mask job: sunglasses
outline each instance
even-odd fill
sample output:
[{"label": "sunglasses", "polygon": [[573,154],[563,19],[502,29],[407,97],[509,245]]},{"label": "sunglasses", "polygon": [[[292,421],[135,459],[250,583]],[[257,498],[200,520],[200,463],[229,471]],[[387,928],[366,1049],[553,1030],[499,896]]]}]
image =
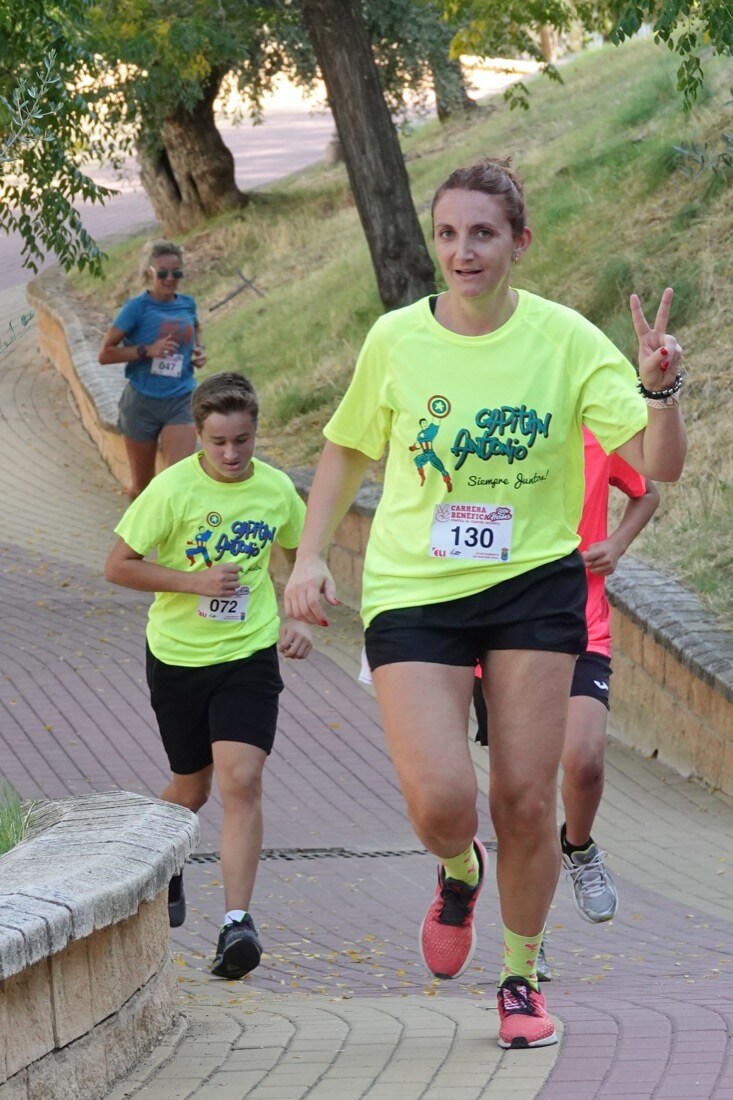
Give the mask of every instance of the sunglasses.
[{"label": "sunglasses", "polygon": [[159,269],[155,271],[156,276],[159,280],[163,280],[169,277],[173,277],[175,280],[179,280],[184,277],[184,273],[182,269],[175,269],[170,271],[165,269]]}]

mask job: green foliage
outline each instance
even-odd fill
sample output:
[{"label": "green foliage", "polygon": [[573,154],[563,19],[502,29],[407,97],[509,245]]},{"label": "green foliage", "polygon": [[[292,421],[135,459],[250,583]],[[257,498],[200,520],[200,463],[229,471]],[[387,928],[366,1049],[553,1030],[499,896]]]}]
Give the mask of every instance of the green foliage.
[{"label": "green foliage", "polygon": [[697,174],[708,171],[720,176],[727,180],[733,172],[733,132],[723,132],[720,138],[721,148],[712,151],[708,143],[674,146],[681,161],[680,170],[688,175]]},{"label": "green foliage", "polygon": [[[561,74],[555,65],[544,56],[540,35],[541,28],[548,26],[561,33],[567,33],[579,22],[589,31],[603,28],[605,15],[602,5],[592,2],[564,0],[440,0],[445,18],[461,26],[454,36],[453,49],[455,54],[465,53],[485,57],[528,57],[538,62],[542,73],[553,81],[562,82]],[[505,93],[505,99],[511,108],[529,108],[529,90],[523,81],[510,86]]]},{"label": "green foliage", "polygon": [[0,185],[0,231],[17,231],[22,238],[24,264],[35,272],[46,254],[53,251],[64,269],[88,266],[99,272],[101,253],[83,227],[73,204],[80,199],[102,201],[110,191],[95,184],[81,169],[82,162],[101,157],[111,158],[111,148],[100,123],[94,93],[79,87],[79,78],[98,74],[98,60],[80,43],[78,29],[85,17],[88,0],[60,0],[50,5],[41,0],[26,0],[22,8],[11,0],[0,0],[0,163],[3,175]]},{"label": "green foliage", "polygon": [[87,44],[117,69],[116,87],[108,89],[109,101],[114,103],[118,118],[132,127],[135,134],[155,138],[165,117],[178,110],[193,111],[202,99],[215,93],[228,73],[245,97],[253,120],[260,119],[262,96],[269,90],[276,75],[287,69],[296,70],[306,54],[309,59],[306,68],[312,76],[314,69],[296,7],[264,0],[171,0],[163,6],[156,0],[91,0],[85,31]]},{"label": "green foliage", "polygon": [[[595,31],[606,35],[611,27],[611,40],[618,44],[635,35],[645,22],[652,25],[655,42],[666,45],[680,59],[677,71],[677,86],[688,110],[700,96],[704,85],[703,58],[710,48],[724,57],[733,55],[733,5],[727,0],[581,0],[440,0],[447,18],[467,22],[467,28],[458,32],[454,41],[455,50],[488,57],[527,55],[541,63],[544,72],[559,79],[559,72],[543,58],[539,35],[540,27],[551,26],[561,33],[567,33],[575,25],[580,24],[586,32]],[[527,105],[527,88],[519,86],[508,93],[512,105]]]},{"label": "green foliage", "polygon": [[7,852],[21,841],[27,833],[35,804],[24,804],[14,789],[5,781],[0,788],[0,855]]},{"label": "green foliage", "polygon": [[[313,88],[317,75],[316,61],[300,16],[299,4],[291,0],[196,0],[171,0],[163,6],[156,0],[91,0],[87,31],[89,44],[113,65],[124,64],[123,78],[109,95],[116,99],[119,116],[147,139],[154,141],[163,119],[173,111],[193,111],[200,100],[223,81],[236,86],[244,98],[252,121],[260,121],[262,99],[282,72],[301,86]],[[363,0],[364,17],[387,103],[395,119],[405,124],[409,112],[425,106],[437,75],[459,101],[465,91],[449,63],[450,46],[458,25],[444,20],[438,3],[427,0]]]},{"label": "green foliage", "polygon": [[723,56],[731,56],[733,52],[733,7],[729,0],[661,0],[622,0],[608,5],[618,18],[612,36],[613,42],[620,43],[637,33],[644,22],[651,23],[655,41],[664,44],[682,59],[677,71],[677,87],[682,94],[685,107],[689,110],[699,96],[704,82],[702,59],[705,52],[711,49]]},{"label": "green foliage", "polygon": [[410,115],[425,109],[439,85],[443,100],[442,107],[449,113],[461,110],[466,106],[465,89],[458,63],[451,55],[453,41],[464,24],[445,17],[438,0],[363,0],[364,17],[387,104],[395,120],[405,123]]}]

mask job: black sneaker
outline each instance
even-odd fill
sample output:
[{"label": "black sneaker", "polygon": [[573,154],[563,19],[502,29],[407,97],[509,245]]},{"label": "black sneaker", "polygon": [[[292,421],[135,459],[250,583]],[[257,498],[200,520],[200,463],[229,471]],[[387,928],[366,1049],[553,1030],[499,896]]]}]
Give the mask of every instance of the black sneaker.
[{"label": "black sneaker", "polygon": [[221,926],[214,962],[210,965],[210,971],[214,976],[230,979],[239,979],[257,967],[261,959],[262,949],[254,922],[248,913],[240,920]]},{"label": "black sneaker", "polygon": [[186,901],[183,886],[183,874],[181,873],[172,877],[169,883],[168,892],[168,904],[169,926],[173,928],[180,927],[184,923],[186,916]]}]

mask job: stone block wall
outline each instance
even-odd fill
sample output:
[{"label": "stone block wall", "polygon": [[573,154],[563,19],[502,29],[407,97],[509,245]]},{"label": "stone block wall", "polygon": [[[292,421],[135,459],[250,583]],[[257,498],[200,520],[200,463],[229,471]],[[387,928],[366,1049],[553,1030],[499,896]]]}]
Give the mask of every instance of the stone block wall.
[{"label": "stone block wall", "polygon": [[31,835],[0,859],[0,1100],[99,1100],[140,1061],[172,1026],[177,1012],[177,990],[169,956],[167,882],[181,867],[199,839],[196,817],[183,808],[118,791],[48,804],[36,815]]},{"label": "stone block wall", "polygon": [[661,573],[627,556],[621,560],[617,574],[607,583],[612,606],[613,659],[612,715],[615,734],[625,743],[647,755],[655,755],[683,775],[698,777],[713,787],[733,796],[733,634],[724,628],[694,594]]}]

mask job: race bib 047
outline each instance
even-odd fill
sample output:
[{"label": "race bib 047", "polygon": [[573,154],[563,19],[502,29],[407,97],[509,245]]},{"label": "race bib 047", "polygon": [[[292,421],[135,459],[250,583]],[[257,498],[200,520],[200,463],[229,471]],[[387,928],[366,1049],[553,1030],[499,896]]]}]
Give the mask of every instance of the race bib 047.
[{"label": "race bib 047", "polygon": [[432,557],[478,560],[485,562],[508,562],[511,557],[511,547],[514,510],[510,507],[476,503],[451,503],[436,505],[431,529],[430,552]]},{"label": "race bib 047", "polygon": [[184,357],[180,354],[175,354],[165,357],[153,357],[151,365],[151,374],[168,377],[177,378],[182,376]]}]

